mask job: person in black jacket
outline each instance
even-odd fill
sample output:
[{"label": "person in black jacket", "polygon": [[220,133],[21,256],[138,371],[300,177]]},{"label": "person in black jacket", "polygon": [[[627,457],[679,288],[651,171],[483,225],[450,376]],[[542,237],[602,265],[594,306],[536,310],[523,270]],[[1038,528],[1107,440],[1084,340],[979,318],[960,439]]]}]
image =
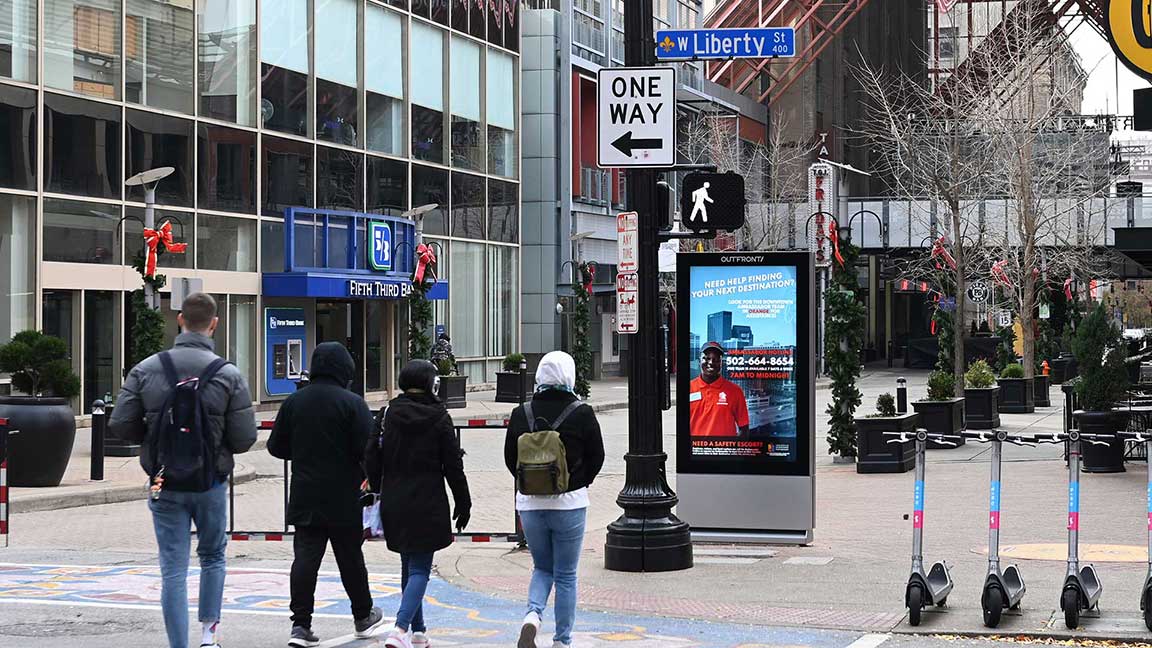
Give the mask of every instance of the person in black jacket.
[{"label": "person in black jacket", "polygon": [[268,443],[268,450],[274,457],[292,460],[291,492],[288,507],[288,522],[295,526],[294,555],[290,578],[292,629],[289,645],[300,647],[316,646],[320,641],[311,631],[317,575],[328,543],[332,545],[344,588],[351,602],[356,637],[365,638],[384,621],[382,611],[373,605],[362,549],[363,535],[361,495],[363,452],[373,425],[372,415],[365,402],[349,390],[354,372],[354,361],[341,343],[327,342],[317,346],[311,358],[311,384],[289,396],[280,407]]},{"label": "person in black jacket", "polygon": [[[555,428],[564,444],[569,477],[567,492],[555,495],[527,495],[517,492],[516,506],[534,564],[528,598],[528,610],[522,625],[518,648],[534,648],[543,613],[554,585],[556,625],[553,648],[569,648],[575,618],[577,573],[589,500],[588,489],[602,468],[605,456],[600,428],[593,409],[585,404],[576,408]],[[557,351],[545,354],[536,372],[536,391],[530,403],[534,420],[555,423],[569,405],[578,401],[574,391],[576,373],[574,359],[566,353]],[[518,437],[530,431],[524,406],[519,406],[511,415],[505,443],[505,462],[513,477],[517,476]]]},{"label": "person in black jacket", "polygon": [[[371,489],[379,493],[382,525],[388,548],[402,556],[402,596],[394,627],[385,644],[388,648],[422,648],[428,645],[422,603],[431,572],[434,553],[449,546],[453,542],[452,519],[462,531],[470,519],[471,501],[460,448],[449,413],[436,396],[439,379],[435,367],[428,360],[412,360],[402,368],[398,382],[402,393],[390,402],[384,413],[381,433],[370,442],[366,454],[366,468]],[[452,490],[455,512],[450,513],[445,481]]]}]

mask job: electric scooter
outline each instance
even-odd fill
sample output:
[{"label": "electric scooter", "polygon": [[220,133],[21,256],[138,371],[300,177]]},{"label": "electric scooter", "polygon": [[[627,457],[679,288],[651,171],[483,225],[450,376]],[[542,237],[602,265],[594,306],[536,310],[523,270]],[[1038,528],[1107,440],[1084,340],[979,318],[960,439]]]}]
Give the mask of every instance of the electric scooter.
[{"label": "electric scooter", "polygon": [[[1149,523],[1148,529],[1149,561],[1147,576],[1142,590],[1140,604],[1146,626],[1152,631],[1152,460],[1148,460],[1148,501]],[[1144,444],[1149,453],[1147,456],[1152,457],[1152,428],[1143,432],[1118,432],[1117,435],[1122,438],[1131,439]]]},{"label": "electric scooter", "polygon": [[1036,442],[1051,443],[1068,442],[1068,515],[1067,519],[1068,539],[1067,570],[1060,601],[1068,630],[1079,627],[1081,612],[1097,609],[1102,587],[1093,565],[1088,564],[1081,567],[1079,559],[1079,511],[1081,448],[1083,441],[1104,446],[1113,435],[1084,434],[1075,429],[1065,433],[1039,434],[1035,435]]},{"label": "electric scooter", "polygon": [[914,439],[916,452],[914,493],[912,566],[906,589],[905,603],[909,611],[909,623],[913,626],[920,625],[922,609],[930,604],[943,608],[954,584],[945,561],[935,562],[926,574],[922,552],[922,540],[924,517],[924,486],[927,442],[930,439],[942,445],[955,447],[960,437],[927,432],[923,429],[917,429],[914,434],[905,432],[884,432],[885,436],[893,437],[887,443],[905,443],[910,439]]},{"label": "electric scooter", "polygon": [[999,550],[1002,447],[1004,443],[1025,446],[1034,446],[1032,439],[998,430],[961,432],[961,436],[982,443],[990,443],[992,449],[989,506],[989,525],[988,570],[981,597],[984,624],[990,628],[998,627],[1004,608],[1014,610],[1018,608],[1026,588],[1017,566],[1013,564],[1001,570]]}]

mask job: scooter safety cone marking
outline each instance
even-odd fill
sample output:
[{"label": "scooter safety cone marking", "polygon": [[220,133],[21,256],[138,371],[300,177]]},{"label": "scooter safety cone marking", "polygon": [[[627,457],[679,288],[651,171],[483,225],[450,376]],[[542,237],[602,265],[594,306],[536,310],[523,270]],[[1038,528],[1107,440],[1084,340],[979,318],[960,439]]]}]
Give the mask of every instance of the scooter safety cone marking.
[{"label": "scooter safety cone marking", "polygon": [[989,528],[998,530],[1000,527],[1000,500],[1001,484],[998,480],[990,483]]},{"label": "scooter safety cone marking", "polygon": [[1068,520],[1068,524],[1067,529],[1073,531],[1079,531],[1079,483],[1073,483],[1069,485]]},{"label": "scooter safety cone marking", "polygon": [[914,493],[913,528],[919,529],[923,528],[924,518],[924,503],[925,499],[924,482],[919,480],[915,482]]}]

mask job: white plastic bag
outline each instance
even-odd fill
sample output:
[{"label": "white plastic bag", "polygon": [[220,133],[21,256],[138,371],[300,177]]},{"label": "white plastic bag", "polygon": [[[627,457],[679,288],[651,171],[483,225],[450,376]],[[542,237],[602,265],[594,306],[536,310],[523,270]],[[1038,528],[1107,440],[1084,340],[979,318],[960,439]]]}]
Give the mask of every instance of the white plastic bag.
[{"label": "white plastic bag", "polygon": [[374,494],[372,503],[362,508],[362,515],[363,533],[365,540],[370,539],[383,537],[383,532],[382,521],[380,511],[380,497]]}]

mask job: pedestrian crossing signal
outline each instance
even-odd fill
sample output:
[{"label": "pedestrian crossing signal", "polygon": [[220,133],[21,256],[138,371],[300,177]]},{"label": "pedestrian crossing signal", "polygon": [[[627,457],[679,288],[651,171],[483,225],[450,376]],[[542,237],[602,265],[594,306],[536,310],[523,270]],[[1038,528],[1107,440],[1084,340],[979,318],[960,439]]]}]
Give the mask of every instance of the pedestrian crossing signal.
[{"label": "pedestrian crossing signal", "polygon": [[697,232],[708,231],[734,231],[741,228],[745,221],[746,202],[744,177],[733,172],[721,173],[700,173],[694,172],[686,175],[683,180],[680,191],[681,222],[684,227]]}]

